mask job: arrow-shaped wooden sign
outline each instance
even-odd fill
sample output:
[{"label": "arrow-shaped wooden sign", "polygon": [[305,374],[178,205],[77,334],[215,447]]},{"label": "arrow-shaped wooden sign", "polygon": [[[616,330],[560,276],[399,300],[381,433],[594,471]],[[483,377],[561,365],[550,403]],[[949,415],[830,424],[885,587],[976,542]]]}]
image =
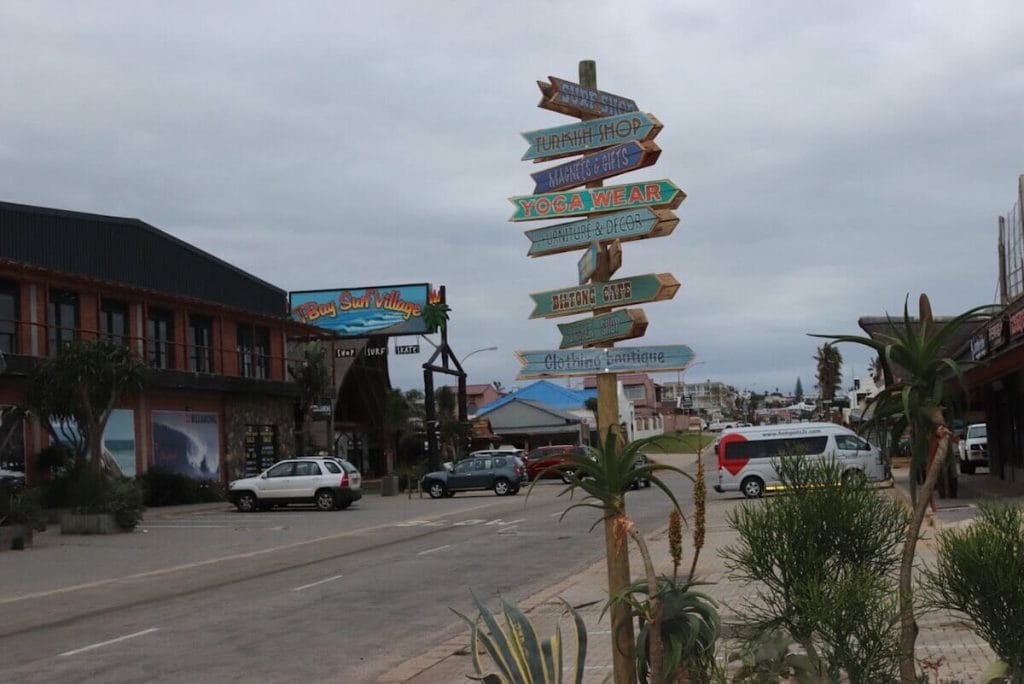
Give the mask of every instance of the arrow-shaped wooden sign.
[{"label": "arrow-shaped wooden sign", "polygon": [[[595,242],[581,257],[577,264],[580,285],[585,284],[596,272],[600,263],[601,255],[599,244]],[[608,245],[607,250],[608,265],[606,277],[610,277],[622,266],[622,252],[621,243],[617,240]]]},{"label": "arrow-shaped wooden sign", "polygon": [[623,309],[613,312],[558,325],[562,338],[559,349],[607,343],[643,336],[649,323],[642,309]]},{"label": "arrow-shaped wooden sign", "polygon": [[529,131],[521,134],[530,145],[522,160],[544,161],[582,153],[632,141],[641,142],[653,140],[663,128],[662,124],[651,114],[639,112],[630,113],[596,119],[551,128]]},{"label": "arrow-shaped wooden sign", "polygon": [[516,379],[589,375],[607,372],[658,372],[686,370],[694,360],[694,352],[687,345],[666,345],[641,347],[616,347],[607,349],[555,350],[539,350],[517,351],[516,354],[523,366]]},{"label": "arrow-shaped wooden sign", "polygon": [[543,96],[538,106],[547,109],[580,118],[601,117],[638,111],[636,103],[631,99],[582,86],[573,82],[549,76],[550,84],[542,81],[537,82]]},{"label": "arrow-shaped wooden sign", "polygon": [[531,174],[535,182],[534,194],[546,193],[580,186],[595,181],[610,178],[624,173],[653,165],[661,154],[661,149],[653,142],[631,142],[593,153],[567,163],[545,169]]},{"label": "arrow-shaped wooden sign", "polygon": [[680,288],[680,284],[672,274],[666,273],[658,274],[651,273],[609,281],[531,294],[535,307],[529,318],[549,318],[584,313],[615,306],[624,306],[672,299]]},{"label": "arrow-shaped wooden sign", "polygon": [[510,220],[514,222],[518,221],[535,220],[614,211],[637,207],[665,208],[674,209],[687,197],[682,190],[668,179],[661,180],[631,183],[595,188],[535,195],[517,196],[509,198],[516,208]]},{"label": "arrow-shaped wooden sign", "polygon": [[672,211],[641,208],[596,216],[591,218],[524,231],[531,241],[528,256],[535,257],[564,252],[588,246],[591,242],[615,239],[626,241],[666,236],[672,233],[679,221]]}]

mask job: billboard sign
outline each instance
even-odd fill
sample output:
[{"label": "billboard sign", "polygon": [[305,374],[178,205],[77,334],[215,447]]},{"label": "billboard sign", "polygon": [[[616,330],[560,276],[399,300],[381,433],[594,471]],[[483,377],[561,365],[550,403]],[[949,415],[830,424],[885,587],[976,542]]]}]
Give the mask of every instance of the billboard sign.
[{"label": "billboard sign", "polygon": [[289,305],[293,320],[323,328],[343,337],[360,338],[375,335],[405,335],[428,334],[430,330],[423,316],[428,304],[430,288],[428,284],[409,284],[342,289],[290,292]]}]

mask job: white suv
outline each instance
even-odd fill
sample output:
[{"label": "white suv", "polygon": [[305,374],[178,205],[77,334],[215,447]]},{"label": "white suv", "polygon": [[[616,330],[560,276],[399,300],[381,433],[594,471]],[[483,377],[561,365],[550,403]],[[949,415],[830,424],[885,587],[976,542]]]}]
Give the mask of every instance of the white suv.
[{"label": "white suv", "polygon": [[292,503],[314,503],[319,510],[344,509],[361,498],[361,478],[357,469],[345,460],[333,458],[300,458],[280,461],[256,477],[246,478],[229,482],[228,497],[242,513],[268,509],[276,505],[283,506]]},{"label": "white suv", "polygon": [[988,467],[989,463],[988,456],[986,423],[978,423],[968,425],[963,439],[959,441],[960,473],[973,474],[978,466]]}]

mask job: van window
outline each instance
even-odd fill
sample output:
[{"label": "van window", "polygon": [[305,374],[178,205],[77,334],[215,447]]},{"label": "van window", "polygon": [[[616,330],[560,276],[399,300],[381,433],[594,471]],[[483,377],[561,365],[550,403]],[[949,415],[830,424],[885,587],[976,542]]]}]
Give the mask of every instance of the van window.
[{"label": "van window", "polygon": [[839,450],[849,451],[862,450],[870,450],[870,446],[864,441],[857,437],[849,435],[836,435],[836,443]]},{"label": "van window", "polygon": [[725,453],[725,460],[766,459],[777,459],[783,456],[808,455],[818,455],[824,452],[828,440],[827,436],[817,436],[771,440],[732,441],[727,443]]}]

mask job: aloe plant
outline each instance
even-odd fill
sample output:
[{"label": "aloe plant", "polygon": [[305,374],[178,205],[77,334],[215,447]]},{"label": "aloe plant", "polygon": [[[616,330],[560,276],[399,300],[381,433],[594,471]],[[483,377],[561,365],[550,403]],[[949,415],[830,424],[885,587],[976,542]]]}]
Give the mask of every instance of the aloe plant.
[{"label": "aloe plant", "polygon": [[[944,421],[944,410],[948,408],[950,379],[957,378],[963,385],[962,372],[965,364],[950,357],[952,341],[965,326],[975,325],[991,307],[975,307],[941,324],[934,322],[928,297],[922,293],[919,300],[919,316],[917,322],[911,319],[906,301],[902,321],[889,320],[889,330],[875,338],[845,335],[810,335],[831,339],[831,344],[852,343],[868,347],[877,353],[885,381],[885,388],[871,400],[875,414],[864,428],[900,431],[909,427],[912,439],[910,483],[914,507],[904,542],[900,568],[899,591],[901,615],[900,638],[900,678],[903,684],[914,684],[916,677],[914,653],[918,628],[915,617],[912,581],[913,563],[926,509],[947,457],[950,432]],[[918,476],[925,474],[924,481],[917,489]]]},{"label": "aloe plant", "polygon": [[[567,454],[564,463],[555,467],[564,473],[568,482],[558,496],[583,493],[584,499],[570,505],[564,510],[560,519],[576,508],[593,508],[601,513],[592,528],[603,522],[605,537],[609,597],[624,591],[632,582],[626,537],[635,529],[633,523],[626,514],[625,494],[636,481],[643,479],[664,492],[672,502],[676,510],[681,512],[679,501],[658,473],[676,472],[692,480],[692,476],[675,467],[639,458],[648,452],[665,450],[658,438],[641,439],[621,446],[615,428],[610,428],[601,449],[591,446],[584,452]],[[612,648],[620,653],[631,669],[636,650],[636,644],[629,607],[621,602],[611,607],[611,626]],[[656,654],[661,644],[653,643],[653,648]],[[531,492],[538,478],[527,492],[527,499]],[[632,680],[635,676],[631,671],[628,677]]]},{"label": "aloe plant", "polygon": [[[505,627],[500,624],[493,613],[474,595],[473,599],[479,613],[475,621],[453,610],[471,626],[470,649],[476,678],[488,684],[537,684],[558,683],[563,682],[563,643],[561,625],[556,624],[554,637],[541,639],[531,621],[512,602],[502,599]],[[583,620],[577,611],[563,600],[565,610],[562,615],[570,615],[572,628],[571,632],[574,655],[569,681],[582,684],[587,648],[587,633]],[[481,648],[489,657],[491,667],[487,666],[481,656]]]}]

